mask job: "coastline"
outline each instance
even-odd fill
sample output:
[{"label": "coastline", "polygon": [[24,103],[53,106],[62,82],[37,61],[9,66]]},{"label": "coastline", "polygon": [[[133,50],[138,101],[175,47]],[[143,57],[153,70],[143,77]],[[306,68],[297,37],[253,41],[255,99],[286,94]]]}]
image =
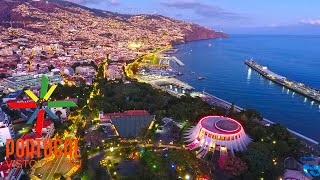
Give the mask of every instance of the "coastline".
[{"label": "coastline", "polygon": [[[293,135],[299,139],[311,148],[315,149],[320,152],[320,147],[319,142],[302,134],[288,128],[286,129]],[[229,102],[213,95],[205,92],[199,92],[195,91],[195,95],[196,94],[200,93],[205,94],[208,96],[210,96],[219,101],[220,101],[220,103],[230,107],[233,104]],[[274,122],[266,118],[262,118],[264,119],[262,120],[264,125],[268,126],[272,124],[276,124],[276,122]],[[234,105],[235,109],[240,112],[241,111],[246,109],[240,107],[236,105]],[[173,48],[180,50],[179,49],[179,48],[173,46]],[[182,82],[188,85],[190,85],[189,84],[180,80]],[[217,39],[215,38],[209,38],[212,39]],[[195,41],[199,41],[201,40],[197,40]],[[174,56],[172,55],[170,54],[170,56]],[[183,63],[181,60],[180,61]],[[196,88],[195,89],[196,91]]]},{"label": "coastline", "polygon": [[[320,149],[319,142],[306,136],[287,128],[290,133],[299,139],[307,145],[312,148],[317,149],[320,153]],[[171,89],[171,91],[168,89],[158,86],[152,85],[152,83],[148,82],[147,82],[143,79],[138,78],[138,81],[143,82],[150,84],[155,88],[163,90],[168,92],[172,95],[179,97],[181,93],[177,92],[174,92],[174,89]],[[210,94],[210,95],[215,97],[220,103],[220,105],[224,105],[228,106],[232,105],[229,102]],[[168,48],[160,51],[153,54],[161,54],[161,53],[171,49],[178,49],[180,52],[180,49],[175,45]],[[268,119],[264,118],[263,121],[266,124],[274,124],[276,123]],[[243,108],[236,106],[239,111],[243,110]],[[172,54],[168,54],[168,56],[175,56],[174,53]],[[187,85],[189,85],[189,84],[180,80],[183,83]],[[186,44],[190,42],[184,42],[186,43],[182,43],[182,44]],[[211,39],[218,39],[216,38],[208,38]],[[196,92],[197,90],[197,87],[195,92],[198,93],[199,95],[199,92]],[[200,39],[196,41],[201,41],[201,39]],[[136,61],[136,63],[139,63],[139,61]],[[160,78],[161,78],[161,76],[157,76]]]}]

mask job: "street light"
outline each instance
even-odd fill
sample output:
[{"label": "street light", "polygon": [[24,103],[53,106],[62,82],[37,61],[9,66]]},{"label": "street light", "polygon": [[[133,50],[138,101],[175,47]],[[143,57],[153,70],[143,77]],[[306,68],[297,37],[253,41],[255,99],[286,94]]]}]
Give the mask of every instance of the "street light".
[{"label": "street light", "polygon": [[186,180],[189,180],[190,178],[189,174],[188,176],[187,174],[185,177]]}]

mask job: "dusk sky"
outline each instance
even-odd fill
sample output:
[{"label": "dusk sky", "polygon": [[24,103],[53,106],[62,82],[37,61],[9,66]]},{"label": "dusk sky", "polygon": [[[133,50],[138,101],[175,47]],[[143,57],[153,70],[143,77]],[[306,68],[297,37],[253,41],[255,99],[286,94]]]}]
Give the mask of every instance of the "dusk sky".
[{"label": "dusk sky", "polygon": [[243,33],[249,32],[264,33],[280,33],[315,34],[319,33],[320,25],[320,0],[314,0],[303,1],[299,0],[270,0],[266,1],[250,0],[177,0],[69,0],[88,7],[123,13],[136,14],[159,14],[186,21],[195,23],[219,30]]}]

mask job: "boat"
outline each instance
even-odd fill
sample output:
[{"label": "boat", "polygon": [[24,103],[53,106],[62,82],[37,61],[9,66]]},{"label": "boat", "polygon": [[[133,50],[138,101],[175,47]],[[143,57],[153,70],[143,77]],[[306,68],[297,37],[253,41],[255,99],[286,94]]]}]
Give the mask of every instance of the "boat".
[{"label": "boat", "polygon": [[180,76],[184,74],[182,72],[178,72],[179,77]]},{"label": "boat", "polygon": [[209,42],[208,47],[211,47],[213,45],[210,43]]},{"label": "boat", "polygon": [[200,76],[199,75],[198,80],[201,80],[206,79],[204,77]]},{"label": "boat", "polygon": [[195,72],[191,71],[190,73],[191,75],[195,74]]}]

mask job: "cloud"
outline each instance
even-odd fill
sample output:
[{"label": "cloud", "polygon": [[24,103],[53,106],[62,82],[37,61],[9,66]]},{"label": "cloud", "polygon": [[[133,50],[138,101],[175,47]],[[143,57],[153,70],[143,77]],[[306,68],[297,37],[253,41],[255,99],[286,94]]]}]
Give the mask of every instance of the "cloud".
[{"label": "cloud", "polygon": [[115,5],[119,5],[120,4],[119,0],[110,0],[110,4]]},{"label": "cloud", "polygon": [[82,5],[89,4],[104,3],[106,2],[107,4],[112,5],[118,5],[120,4],[119,0],[66,0],[68,1],[79,4],[84,4]]},{"label": "cloud", "polygon": [[161,5],[171,8],[173,8],[185,10],[193,10],[194,12],[195,13],[203,17],[210,18],[245,18],[237,13],[229,12],[217,6],[207,4],[199,2],[187,0],[179,0],[181,1],[169,2],[161,2]]},{"label": "cloud", "polygon": [[320,18],[318,19],[305,19],[300,21],[300,23],[310,25],[320,25]]}]

